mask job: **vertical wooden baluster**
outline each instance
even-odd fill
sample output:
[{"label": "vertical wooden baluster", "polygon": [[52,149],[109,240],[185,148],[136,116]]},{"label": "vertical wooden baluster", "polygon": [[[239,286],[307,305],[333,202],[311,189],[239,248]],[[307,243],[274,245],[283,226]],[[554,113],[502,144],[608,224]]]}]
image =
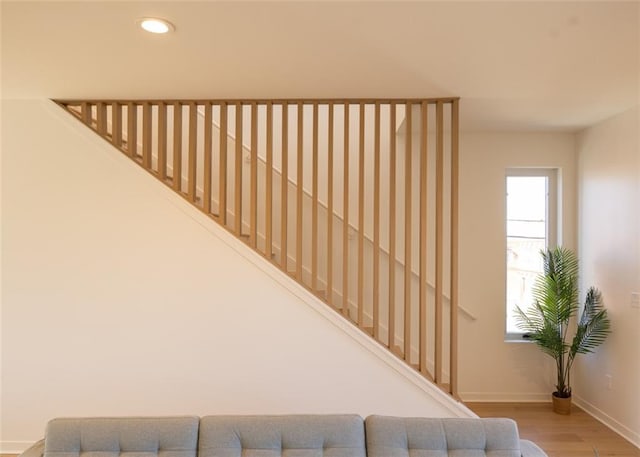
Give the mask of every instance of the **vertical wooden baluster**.
[{"label": "vertical wooden baluster", "polygon": [[328,181],[327,226],[327,299],[327,303],[333,305],[333,197],[333,154],[334,128],[333,124],[334,120],[334,109],[333,102],[329,102],[328,109]]},{"label": "vertical wooden baluster", "polygon": [[443,293],[442,289],[443,257],[443,238],[442,234],[443,228],[443,151],[444,144],[443,139],[444,134],[443,117],[443,103],[439,100],[436,105],[436,202],[435,241],[435,285],[434,289],[435,297],[435,345],[434,368],[434,381],[438,384],[442,384],[442,330],[443,324],[442,303]]},{"label": "vertical wooden baluster", "polygon": [[302,271],[303,273],[302,265],[303,261],[302,242],[303,202],[303,185],[304,180],[303,174],[304,170],[303,166],[304,162],[303,139],[303,106],[302,102],[298,102],[297,107],[297,170],[296,179],[297,179],[296,220],[296,277],[299,282],[303,283]]},{"label": "vertical wooden baluster", "polygon": [[162,182],[165,182],[167,177],[167,108],[166,103],[161,101],[158,105],[158,169],[159,177]]},{"label": "vertical wooden baluster", "polygon": [[91,127],[92,119],[92,106],[91,104],[87,102],[83,102],[81,105],[81,112],[82,120],[87,126]]},{"label": "vertical wooden baluster", "polygon": [[243,106],[240,102],[236,102],[235,107],[235,166],[234,170],[235,172],[234,184],[235,188],[234,192],[235,198],[235,214],[234,218],[235,226],[235,234],[239,237],[242,233],[242,196],[243,192],[242,181],[243,145]]},{"label": "vertical wooden baluster", "polygon": [[389,299],[389,339],[388,344],[391,349],[395,348],[396,322],[396,106],[395,102],[391,102],[389,106]]},{"label": "vertical wooden baluster", "polygon": [[182,106],[179,102],[175,102],[173,106],[173,183],[173,187],[177,192],[181,192],[182,186]]},{"label": "vertical wooden baluster", "polygon": [[283,102],[282,107],[282,162],[281,166],[282,170],[281,179],[281,243],[280,251],[281,255],[281,267],[285,273],[288,273],[288,186],[288,143],[289,139],[288,126],[288,106],[287,102]]},{"label": "vertical wooden baluster", "polygon": [[427,170],[427,162],[428,158],[427,143],[428,121],[427,123],[428,105],[426,101],[422,101],[421,106],[420,151],[420,232],[419,255],[419,364],[419,368],[422,374],[427,374],[427,275]]},{"label": "vertical wooden baluster", "polygon": [[256,101],[251,104],[251,144],[250,187],[250,245],[255,249],[257,245],[257,186],[258,146],[258,130],[257,107]]},{"label": "vertical wooden baluster", "polygon": [[227,140],[228,136],[227,125],[227,106],[226,102],[220,102],[220,128],[219,141],[220,147],[219,156],[219,193],[218,216],[220,224],[226,227],[227,219],[227,158],[228,154],[227,147]]},{"label": "vertical wooden baluster", "polygon": [[458,395],[457,387],[458,381],[457,364],[458,366],[458,222],[458,215],[459,159],[459,102],[457,99],[452,102],[451,111],[451,201],[450,205],[451,216],[450,263],[450,393],[454,396]]},{"label": "vertical wooden baluster", "polygon": [[266,189],[265,196],[266,200],[265,205],[265,255],[267,259],[272,260],[272,223],[273,208],[272,204],[273,198],[272,196],[273,188],[273,106],[271,101],[269,101],[266,108],[267,112],[266,141]]},{"label": "vertical wooden baluster", "polygon": [[120,104],[117,102],[112,102],[111,106],[112,108],[112,144],[117,148],[122,150],[122,112]]},{"label": "vertical wooden baluster", "polygon": [[395,346],[395,326],[396,316],[395,303],[396,299],[395,294],[396,251],[396,105],[394,101],[390,105],[390,129],[389,133],[390,137],[389,182],[389,249],[389,282],[388,286],[389,292],[388,301],[389,313],[388,320],[389,331],[388,340],[389,347],[393,349]]},{"label": "vertical wooden baluster", "polygon": [[343,152],[343,207],[343,263],[342,267],[343,279],[342,283],[343,293],[343,307],[342,311],[345,316],[349,317],[349,277],[348,273],[349,243],[349,130],[350,126],[349,117],[349,102],[344,102],[344,122],[343,135],[344,139]]},{"label": "vertical wooden baluster", "polygon": [[411,360],[411,304],[412,248],[412,216],[411,212],[412,202],[412,132],[412,105],[409,101],[406,105],[406,117],[405,122],[406,126],[405,141],[405,226],[404,242],[405,244],[404,289],[404,358],[407,362]]},{"label": "vertical wooden baluster", "polygon": [[203,201],[203,211],[209,216],[211,212],[212,186],[212,125],[213,121],[212,114],[212,104],[208,101],[204,106],[205,111],[204,120],[204,157],[203,164],[204,168]]},{"label": "vertical wooden baluster", "polygon": [[379,295],[380,289],[379,285],[380,249],[380,102],[376,100],[375,105],[374,130],[374,174],[373,219],[373,319],[373,337],[379,341]]},{"label": "vertical wooden baluster", "polygon": [[318,233],[318,102],[313,102],[313,121],[312,144],[312,210],[311,261],[312,290],[317,292],[317,283],[318,267],[317,269],[318,255],[317,243]]},{"label": "vertical wooden baluster", "polygon": [[357,323],[360,328],[364,328],[364,233],[365,229],[364,224],[364,173],[365,151],[365,105],[361,102],[359,105],[359,148],[358,171],[358,260],[357,283]]},{"label": "vertical wooden baluster", "polygon": [[152,160],[151,162],[152,130],[152,113],[151,104],[148,102],[144,102],[142,114],[143,114],[142,145],[142,164],[145,169],[151,170]]},{"label": "vertical wooden baluster", "polygon": [[137,105],[133,102],[128,103],[127,118],[127,152],[130,157],[135,158],[137,154]]},{"label": "vertical wooden baluster", "polygon": [[97,102],[97,121],[96,130],[101,136],[105,136],[107,132],[107,108],[105,102]]},{"label": "vertical wooden baluster", "polygon": [[188,173],[187,194],[189,202],[196,203],[197,168],[197,106],[195,102],[189,102],[189,134],[188,143],[189,147],[188,156]]}]

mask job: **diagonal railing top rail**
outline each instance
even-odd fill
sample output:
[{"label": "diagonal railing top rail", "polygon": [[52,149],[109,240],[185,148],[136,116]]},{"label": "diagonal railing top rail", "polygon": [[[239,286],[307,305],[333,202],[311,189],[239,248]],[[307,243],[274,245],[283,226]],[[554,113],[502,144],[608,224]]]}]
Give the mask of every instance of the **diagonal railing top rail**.
[{"label": "diagonal railing top rail", "polygon": [[[59,100],[55,101],[133,160],[314,293],[319,298],[450,394],[457,395],[458,211],[458,98],[429,99],[153,100]],[[448,292],[450,299],[448,313],[442,300]]]}]

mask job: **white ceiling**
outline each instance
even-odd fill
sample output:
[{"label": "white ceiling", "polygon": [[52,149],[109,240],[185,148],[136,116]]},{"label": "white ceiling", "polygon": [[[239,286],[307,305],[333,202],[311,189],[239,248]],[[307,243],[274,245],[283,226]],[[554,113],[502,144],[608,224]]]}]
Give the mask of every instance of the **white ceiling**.
[{"label": "white ceiling", "polygon": [[[597,2],[483,2],[363,2],[118,2],[2,2],[2,98],[259,98],[420,97],[461,96],[462,128],[504,130],[578,130],[638,104],[640,91],[640,2]],[[175,24],[177,32],[164,36],[150,35],[136,28],[135,19],[145,16],[165,17]]]}]

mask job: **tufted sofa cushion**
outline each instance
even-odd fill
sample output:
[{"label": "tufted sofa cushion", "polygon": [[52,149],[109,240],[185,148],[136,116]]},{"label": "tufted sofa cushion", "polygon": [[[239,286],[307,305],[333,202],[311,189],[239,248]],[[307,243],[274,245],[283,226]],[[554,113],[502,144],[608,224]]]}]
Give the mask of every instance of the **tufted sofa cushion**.
[{"label": "tufted sofa cushion", "polygon": [[194,417],[134,418],[64,418],[51,420],[46,427],[44,457],[196,457],[199,419]]},{"label": "tufted sofa cushion", "polygon": [[289,416],[212,416],[202,417],[200,425],[199,457],[365,457],[364,423],[361,417],[356,415],[291,415]]},{"label": "tufted sofa cushion", "polygon": [[368,457],[521,457],[520,444],[516,423],[509,419],[473,419],[407,418],[376,416],[371,416],[366,419],[367,453]]}]

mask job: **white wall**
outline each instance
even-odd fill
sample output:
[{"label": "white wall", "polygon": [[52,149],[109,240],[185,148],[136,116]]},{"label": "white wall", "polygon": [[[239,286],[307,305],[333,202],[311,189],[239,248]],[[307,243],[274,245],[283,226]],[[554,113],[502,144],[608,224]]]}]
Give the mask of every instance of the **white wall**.
[{"label": "white wall", "polygon": [[504,343],[505,309],[505,169],[515,167],[556,167],[560,169],[562,182],[563,226],[562,235],[564,246],[575,248],[575,165],[574,136],[570,134],[530,133],[462,133],[460,140],[460,303],[477,317],[476,322],[460,317],[459,389],[463,400],[492,401],[549,401],[553,386],[550,358],[546,356],[532,343]]},{"label": "white wall", "polygon": [[16,451],[42,436],[46,421],[55,416],[247,413],[344,412],[434,416],[465,415],[465,410],[452,408],[438,389],[427,392],[395,366],[322,317],[319,311],[304,300],[302,288],[286,288],[268,276],[275,271],[246,249],[235,250],[240,243],[50,102],[3,101],[2,172],[2,452]]},{"label": "white wall", "polygon": [[[574,395],[581,406],[640,446],[640,322],[640,308],[632,308],[630,302],[631,292],[640,292],[640,173],[639,114],[637,107],[585,130],[578,135],[579,187],[580,191],[579,214],[582,297],[587,287],[594,286],[600,289],[612,323],[612,333],[605,343],[593,354],[582,356],[576,361]],[[613,377],[609,390],[606,375]]]}]

